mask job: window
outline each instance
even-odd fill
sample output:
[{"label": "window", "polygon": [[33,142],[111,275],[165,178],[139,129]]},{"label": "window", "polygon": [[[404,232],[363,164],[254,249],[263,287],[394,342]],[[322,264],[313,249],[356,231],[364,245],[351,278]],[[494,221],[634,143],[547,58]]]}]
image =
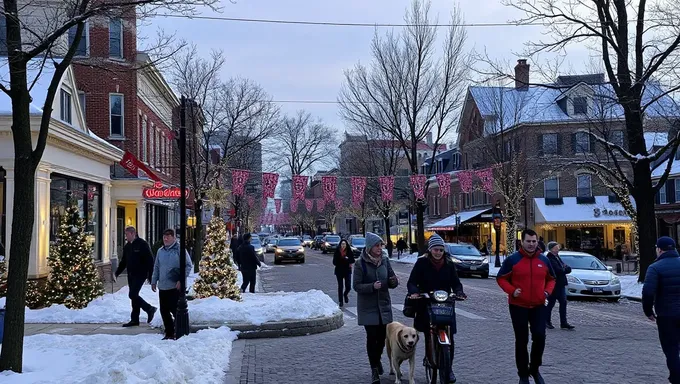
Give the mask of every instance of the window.
[{"label": "window", "polygon": [[585,175],[577,175],[577,197],[592,197],[591,175],[583,174]]},{"label": "window", "polygon": [[147,151],[147,138],[148,132],[147,121],[145,117],[142,122],[142,152],[141,150],[142,157],[142,161],[146,163],[148,162]]},{"label": "window", "polygon": [[575,135],[575,152],[578,153],[583,153],[590,152],[590,135],[586,132],[577,132]]},{"label": "window", "polygon": [[558,154],[559,149],[558,144],[558,133],[548,133],[542,135],[542,146],[543,154]]},{"label": "window", "polygon": [[156,150],[155,143],[155,132],[154,125],[152,122],[149,127],[149,138],[150,142],[149,149],[150,153],[149,156],[149,163],[152,167],[155,166],[155,148]]},{"label": "window", "polygon": [[573,104],[574,114],[587,114],[588,107],[587,98],[585,97],[574,97],[573,100]]},{"label": "window", "polygon": [[504,144],[503,153],[503,159],[506,160],[506,161],[511,159],[512,155],[512,144],[511,140],[506,140]]},{"label": "window", "polygon": [[661,204],[665,204],[668,202],[666,192],[666,187],[665,185],[661,187],[658,192],[659,199],[659,203]]},{"label": "window", "polygon": [[0,54],[6,55],[8,52],[7,45],[6,24],[6,20],[4,15],[0,15]]},{"label": "window", "polygon": [[680,179],[674,179],[675,187],[675,202],[680,202]]},{"label": "window", "polygon": [[[75,56],[88,56],[88,36],[89,38],[88,24],[85,24],[85,27],[82,32],[82,36],[77,47],[75,52]],[[68,43],[70,48],[76,38],[77,26],[69,28],[68,35]]]},{"label": "window", "polygon": [[117,94],[110,94],[110,132],[111,136],[120,137],[124,137],[123,104],[123,95]]},{"label": "window", "polygon": [[71,124],[72,123],[71,100],[71,94],[61,88],[60,93],[60,119],[64,122]]},{"label": "window", "polygon": [[619,146],[622,147],[624,146],[624,132],[621,130],[616,130],[611,132],[611,135],[610,142]]},{"label": "window", "polygon": [[85,116],[86,112],[86,96],[85,92],[79,91],[78,94],[79,101],[81,108],[82,111]]},{"label": "window", "polygon": [[155,158],[155,163],[157,168],[161,166],[161,158],[162,160],[160,149],[161,148],[160,143],[160,134],[158,130],[157,129],[154,133],[155,137],[155,144],[156,144],[154,156]]},{"label": "window", "polygon": [[112,18],[109,23],[109,57],[114,58],[123,58],[123,30],[122,19],[118,18]]},{"label": "window", "polygon": [[559,179],[557,178],[549,178],[551,179],[546,179],[544,182],[544,198],[549,199],[555,199],[559,198]]}]

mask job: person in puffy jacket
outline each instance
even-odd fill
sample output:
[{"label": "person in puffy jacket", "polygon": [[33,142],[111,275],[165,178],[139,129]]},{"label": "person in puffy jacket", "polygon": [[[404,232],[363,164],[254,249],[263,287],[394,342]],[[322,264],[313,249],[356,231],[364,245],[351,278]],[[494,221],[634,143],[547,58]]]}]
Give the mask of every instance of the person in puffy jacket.
[{"label": "person in puffy jacket", "polygon": [[[509,309],[515,336],[515,359],[521,384],[529,384],[529,376],[532,376],[536,384],[545,384],[544,380],[539,372],[545,347],[546,331],[546,300],[555,288],[555,277],[549,262],[538,247],[538,238],[536,232],[530,229],[525,229],[522,233],[522,248],[505,259],[497,275],[497,282],[509,298]],[[530,360],[527,348],[529,337],[529,328],[531,329],[532,344]]]},{"label": "person in puffy jacket", "polygon": [[658,239],[656,244],[657,260],[649,266],[646,273],[642,294],[642,304],[645,315],[652,321],[656,322],[662,349],[666,357],[666,362],[670,373],[669,382],[673,384],[680,384],[680,256],[676,249],[676,244],[672,238],[665,236]]},{"label": "person in puffy jacket", "polygon": [[342,239],[335,251],[333,259],[334,271],[338,285],[338,302],[340,307],[343,307],[343,298],[345,303],[349,303],[349,294],[351,290],[352,267],[355,261],[355,259],[352,250],[347,241],[347,240]]}]

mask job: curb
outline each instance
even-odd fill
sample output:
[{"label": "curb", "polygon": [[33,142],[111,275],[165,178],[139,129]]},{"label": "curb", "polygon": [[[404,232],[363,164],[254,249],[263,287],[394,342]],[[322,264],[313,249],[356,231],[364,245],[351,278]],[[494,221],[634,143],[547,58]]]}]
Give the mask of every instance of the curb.
[{"label": "curb", "polygon": [[620,296],[623,298],[625,298],[629,300],[638,302],[642,302],[642,299],[637,297],[622,295]]},{"label": "curb", "polygon": [[238,339],[247,339],[270,338],[302,336],[327,332],[338,329],[344,325],[344,321],[343,312],[340,311],[331,316],[306,320],[275,322],[268,322],[260,325],[246,324],[222,324],[218,323],[208,324],[191,324],[191,333],[200,330],[225,326],[229,327],[232,331],[238,331]]}]

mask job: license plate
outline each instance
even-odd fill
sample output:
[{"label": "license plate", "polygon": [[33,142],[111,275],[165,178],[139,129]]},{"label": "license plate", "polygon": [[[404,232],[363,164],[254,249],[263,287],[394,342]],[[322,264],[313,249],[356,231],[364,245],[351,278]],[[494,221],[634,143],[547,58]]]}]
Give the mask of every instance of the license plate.
[{"label": "license plate", "polygon": [[475,266],[470,266],[470,270],[477,270],[477,267]]},{"label": "license plate", "polygon": [[593,293],[601,293],[603,292],[602,288],[597,287],[593,287],[595,288],[592,288]]}]

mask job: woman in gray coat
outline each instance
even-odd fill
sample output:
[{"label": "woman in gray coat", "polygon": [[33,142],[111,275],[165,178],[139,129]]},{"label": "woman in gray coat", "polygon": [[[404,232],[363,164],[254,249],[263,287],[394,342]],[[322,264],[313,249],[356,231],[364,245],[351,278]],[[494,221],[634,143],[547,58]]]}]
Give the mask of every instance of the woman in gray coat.
[{"label": "woman in gray coat", "polygon": [[372,373],[372,384],[380,383],[380,377],[384,372],[380,360],[385,346],[386,326],[393,321],[392,314],[391,298],[388,289],[395,289],[398,285],[398,279],[391,267],[387,254],[383,249],[384,243],[380,237],[374,233],[366,232],[366,246],[354,268],[353,275],[353,288],[357,293],[357,306],[358,324],[365,327],[367,339],[366,346]]}]

